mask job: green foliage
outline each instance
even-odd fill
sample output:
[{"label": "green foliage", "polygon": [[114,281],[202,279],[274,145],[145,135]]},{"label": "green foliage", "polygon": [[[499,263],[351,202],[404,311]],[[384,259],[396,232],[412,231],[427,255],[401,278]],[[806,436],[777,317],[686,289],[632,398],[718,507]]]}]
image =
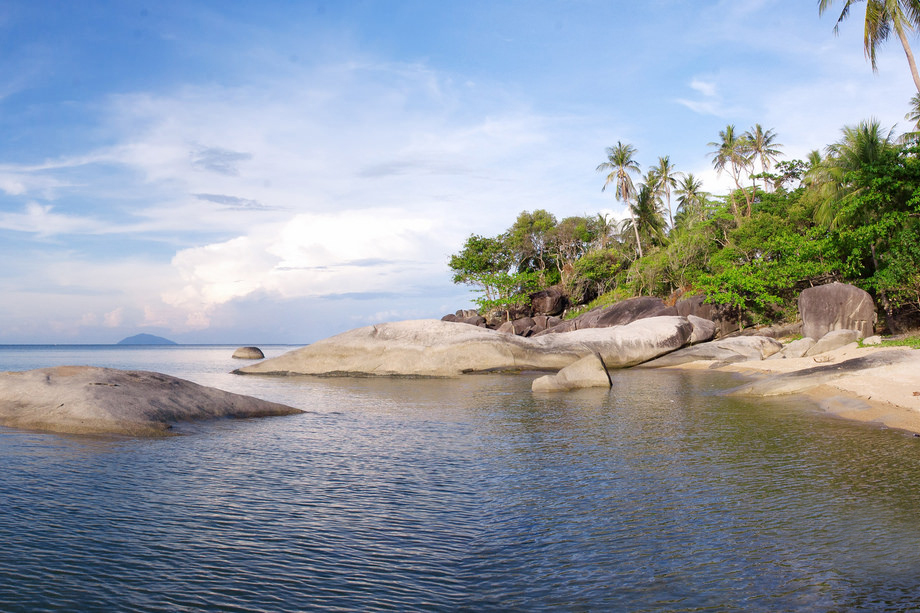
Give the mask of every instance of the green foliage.
[{"label": "green foliage", "polygon": [[512,273],[502,271],[493,273],[484,273],[482,280],[483,287],[479,290],[482,295],[474,299],[482,312],[497,308],[506,310],[516,306],[525,305],[529,299],[528,295],[540,288],[538,273],[523,271]]}]

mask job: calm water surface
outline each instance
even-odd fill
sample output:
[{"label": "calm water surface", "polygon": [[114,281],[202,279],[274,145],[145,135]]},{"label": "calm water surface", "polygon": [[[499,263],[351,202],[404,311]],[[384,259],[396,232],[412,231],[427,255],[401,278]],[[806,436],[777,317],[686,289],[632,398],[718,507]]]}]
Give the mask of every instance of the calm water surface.
[{"label": "calm water surface", "polygon": [[[713,395],[734,381],[718,373],[617,372],[613,390],[537,397],[528,392],[532,376],[473,376],[458,381],[232,377],[232,347],[0,347],[0,371],[63,364],[85,364],[154,370],[292,405],[308,411],[305,415],[245,421],[222,421],[181,428],[183,435],[159,440],[82,438],[0,429],[0,611],[146,611],[481,610],[642,611],[910,610],[920,604],[920,440],[896,431],[827,418],[800,399],[742,401]],[[288,349],[272,346],[269,357]]]}]

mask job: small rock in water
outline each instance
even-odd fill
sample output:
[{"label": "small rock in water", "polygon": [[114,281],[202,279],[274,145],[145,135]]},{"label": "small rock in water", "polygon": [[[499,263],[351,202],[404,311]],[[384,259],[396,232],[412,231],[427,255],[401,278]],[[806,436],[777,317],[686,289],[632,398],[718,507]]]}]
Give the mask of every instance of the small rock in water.
[{"label": "small rock in water", "polygon": [[242,359],[264,359],[264,353],[257,347],[249,346],[247,347],[241,347],[235,350],[231,358]]}]

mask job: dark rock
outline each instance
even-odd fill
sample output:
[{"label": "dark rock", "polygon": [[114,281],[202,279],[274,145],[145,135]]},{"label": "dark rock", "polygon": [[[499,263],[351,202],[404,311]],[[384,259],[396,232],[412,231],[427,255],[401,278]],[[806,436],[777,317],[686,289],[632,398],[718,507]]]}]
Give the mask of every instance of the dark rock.
[{"label": "dark rock", "polygon": [[876,307],[870,295],[865,291],[854,286],[835,282],[830,284],[805,289],[800,293],[798,301],[799,311],[803,321],[803,336],[819,339],[831,331],[843,329],[856,330],[861,338],[872,335],[877,318]]},{"label": "dark rock", "polygon": [[453,314],[447,314],[441,318],[441,321],[452,322],[457,322],[462,320],[457,316],[458,315]]},{"label": "dark rock", "polygon": [[553,287],[534,293],[530,295],[533,313],[544,315],[558,315],[562,313],[566,306],[567,302],[565,294],[558,288]]},{"label": "dark rock", "polygon": [[501,324],[496,330],[497,332],[507,334],[514,335],[515,333],[514,323],[509,321]]},{"label": "dark rock", "polygon": [[460,323],[463,323],[475,326],[483,326],[487,323],[485,318],[477,314],[460,320]]},{"label": "dark rock", "polygon": [[471,318],[469,317],[474,317],[479,315],[478,311],[473,309],[463,309],[455,312],[456,317],[461,320]]},{"label": "dark rock", "polygon": [[676,315],[676,310],[672,307],[667,307],[661,299],[653,297],[636,297],[619,302],[609,306],[596,308],[573,319],[547,329],[542,334],[566,332],[578,329],[593,328],[601,328],[627,324],[640,319],[657,316]]},{"label": "dark rock", "polygon": [[534,327],[534,320],[528,316],[523,318],[517,319],[512,322],[514,333],[519,336],[529,336],[533,333],[529,334],[526,333]]},{"label": "dark rock", "polygon": [[724,305],[705,303],[706,295],[695,295],[676,302],[674,306],[677,315],[687,317],[691,315],[712,321],[716,324],[716,337],[719,338],[727,336],[739,330],[739,317],[737,309]]}]

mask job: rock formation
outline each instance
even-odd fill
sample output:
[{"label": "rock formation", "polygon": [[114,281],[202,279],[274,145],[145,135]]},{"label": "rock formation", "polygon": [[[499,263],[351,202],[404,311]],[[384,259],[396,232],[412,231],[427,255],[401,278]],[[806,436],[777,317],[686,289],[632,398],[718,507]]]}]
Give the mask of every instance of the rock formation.
[{"label": "rock formation", "polygon": [[242,347],[236,349],[232,355],[232,358],[239,359],[264,359],[264,354],[258,347],[250,346]]},{"label": "rock formation", "polygon": [[555,392],[594,387],[611,387],[610,376],[600,356],[596,354],[590,354],[572,363],[553,375],[545,375],[534,380],[532,384],[532,392]]},{"label": "rock formation", "polygon": [[798,300],[799,312],[803,322],[803,336],[817,339],[821,338],[830,331],[842,329],[856,330],[861,338],[873,335],[877,316],[875,304],[868,293],[854,286],[835,282],[830,284],[805,289],[800,294]]},{"label": "rock formation", "polygon": [[771,338],[755,336],[743,336],[726,338],[681,349],[672,353],[640,365],[644,368],[675,366],[689,362],[700,361],[736,362],[743,361],[762,360],[780,351],[782,347],[781,343]]},{"label": "rock formation", "polygon": [[525,338],[461,324],[434,320],[418,320],[387,323],[355,329],[271,359],[236,370],[236,374],[282,374],[421,376],[448,377],[467,373],[512,370],[558,370],[587,355],[598,353],[608,368],[622,368],[641,363],[679,348],[688,343],[694,327],[685,317],[657,317],[643,319],[624,326],[584,329],[565,334],[543,335]]},{"label": "rock formation", "polygon": [[137,436],[165,435],[173,423],[226,417],[242,418],[296,414],[303,411],[283,405],[203,386],[167,375],[141,371],[129,371],[83,366],[64,366],[20,372],[0,372],[0,425],[12,427],[80,434],[111,434]]}]

